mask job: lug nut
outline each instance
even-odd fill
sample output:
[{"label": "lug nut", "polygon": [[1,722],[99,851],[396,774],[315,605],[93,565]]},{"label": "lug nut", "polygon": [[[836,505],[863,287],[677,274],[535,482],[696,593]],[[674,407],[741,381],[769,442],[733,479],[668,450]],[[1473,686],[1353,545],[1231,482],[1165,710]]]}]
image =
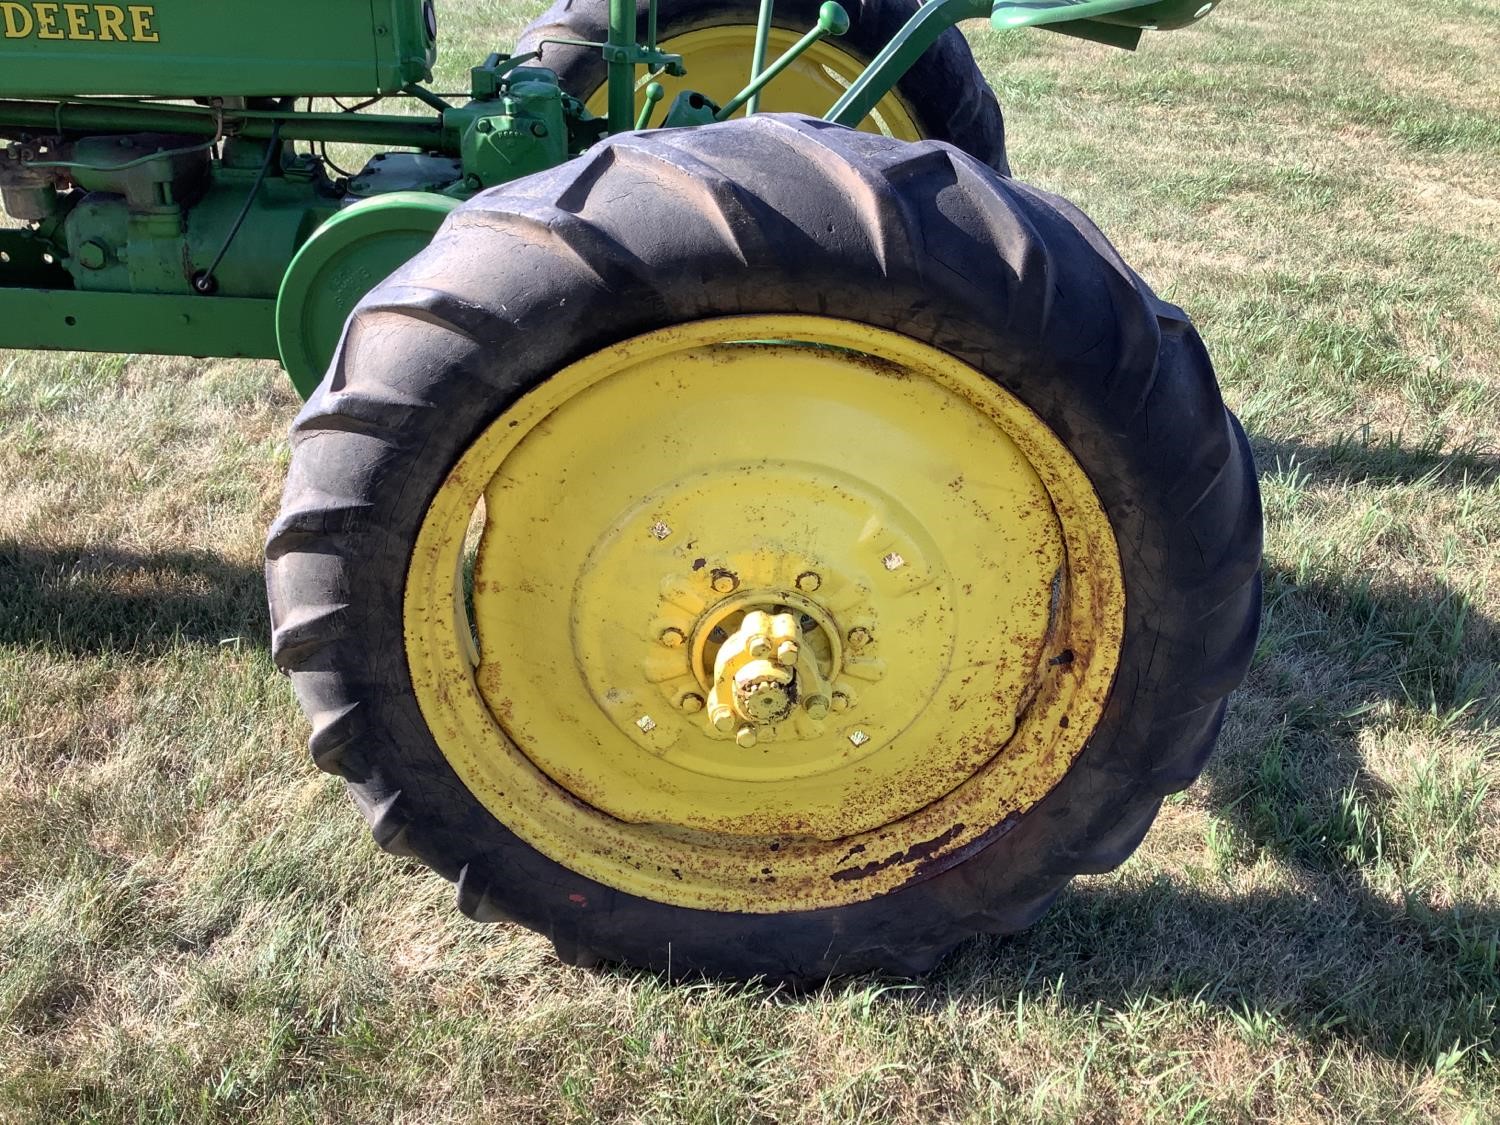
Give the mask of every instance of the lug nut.
[{"label": "lug nut", "polygon": [[705,702],[702,696],[695,693],[690,693],[681,698],[679,705],[682,711],[692,714],[701,711]]},{"label": "lug nut", "polygon": [[735,738],[737,745],[743,749],[749,749],[754,747],[758,743],[757,731],[752,727],[747,725],[740,728],[737,732]]},{"label": "lug nut", "polygon": [[872,639],[871,633],[865,627],[855,627],[848,633],[848,645],[854,649],[861,649],[868,645]]},{"label": "lug nut", "polygon": [[712,587],[715,592],[722,594],[732,593],[738,588],[739,580],[737,576],[729,571],[720,569],[713,572],[712,581]]},{"label": "lug nut", "polygon": [[830,701],[826,696],[814,695],[804,699],[804,708],[811,718],[820,720],[826,717],[830,709]]},{"label": "lug nut", "polygon": [[808,571],[799,575],[796,579],[797,588],[805,593],[814,593],[821,587],[821,578],[816,572]]},{"label": "lug nut", "polygon": [[765,659],[771,656],[773,650],[770,639],[763,635],[758,635],[748,642],[746,651],[753,657],[757,659]]},{"label": "lug nut", "polygon": [[850,701],[848,695],[843,692],[834,692],[831,699],[831,709],[835,712],[844,712],[849,706]]},{"label": "lug nut", "polygon": [[671,627],[664,630],[660,635],[660,643],[669,648],[675,648],[681,646],[684,642],[686,638],[684,633],[675,627]]},{"label": "lug nut", "polygon": [[781,643],[776,652],[778,662],[784,666],[791,666],[796,664],[800,649],[795,641],[788,640]]},{"label": "lug nut", "polygon": [[714,727],[722,733],[729,733],[735,730],[738,720],[732,708],[726,705],[720,704],[711,711],[710,718]]}]

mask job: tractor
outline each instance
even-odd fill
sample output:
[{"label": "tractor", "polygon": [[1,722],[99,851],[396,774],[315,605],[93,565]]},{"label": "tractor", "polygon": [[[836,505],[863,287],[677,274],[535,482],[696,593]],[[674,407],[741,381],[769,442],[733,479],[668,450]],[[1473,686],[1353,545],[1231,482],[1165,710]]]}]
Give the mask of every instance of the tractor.
[{"label": "tractor", "polygon": [[806,983],[857,972],[920,975],[971,935],[1013,933],[1036,921],[1074,875],[1112,870],[1138,846],[1163,801],[1200,773],[1257,641],[1261,520],[1253,458],[1187,314],[1156,295],[1079,209],[1010,175],[1001,112],[957,24],[1044,29],[1123,48],[1208,15],[1214,0],[749,0],[559,0],[514,46],[474,65],[464,97],[432,89],[439,19],[432,0],[98,3],[3,0],[0,40],[0,346],[275,359],[306,401],[292,428],[290,470],[264,555],[275,655],[309,721],[313,763],[343,780],[381,847],[451,879],[466,916],[531,926],[570,964],[624,963],[670,974]]}]

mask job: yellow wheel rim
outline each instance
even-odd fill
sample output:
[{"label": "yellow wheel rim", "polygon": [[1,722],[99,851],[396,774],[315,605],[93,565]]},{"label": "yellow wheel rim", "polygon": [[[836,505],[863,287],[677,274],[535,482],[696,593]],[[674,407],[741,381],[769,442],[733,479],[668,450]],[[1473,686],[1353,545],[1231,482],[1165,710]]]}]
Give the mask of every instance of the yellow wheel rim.
[{"label": "yellow wheel rim", "polygon": [[[1057,436],[1029,409],[980,373],[945,353],[895,333],[821,317],[752,316],[699,321],[629,340],[560,371],[507,410],[468,448],[429,506],[409,569],[405,598],[405,644],[416,696],[435,741],[464,784],[509,829],[550,858],[601,883],[657,901],[716,910],[771,913],[869,900],[960,860],[1000,833],[1059,782],[1099,722],[1117,667],[1125,607],[1118,548],[1090,481]],[[466,605],[464,571],[474,540],[471,607]]]},{"label": "yellow wheel rim", "polygon": [[[661,82],[666,95],[655,116],[658,125],[674,97],[683,90],[697,91],[722,106],[747,85],[755,33],[754,25],[727,25],[693,30],[662,41],[661,50],[682,56],[688,74],[681,79],[665,75],[652,79],[643,76],[638,83],[636,111],[644,104],[642,91],[649,80]],[[761,112],[796,112],[823,115],[866,67],[853,56],[827,39],[813,46],[767,86],[760,99]],[[923,136],[906,104],[893,92],[882,98],[859,128],[913,142]],[[772,27],[768,42],[767,63],[775,60],[801,36]],[[601,117],[607,114],[607,90],[601,86],[586,102],[589,111]]]}]

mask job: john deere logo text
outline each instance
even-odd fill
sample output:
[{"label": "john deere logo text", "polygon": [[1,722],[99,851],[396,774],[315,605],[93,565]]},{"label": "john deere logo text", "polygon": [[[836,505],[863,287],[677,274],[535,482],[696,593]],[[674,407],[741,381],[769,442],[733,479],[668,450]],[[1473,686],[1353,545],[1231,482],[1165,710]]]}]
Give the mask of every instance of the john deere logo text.
[{"label": "john deere logo text", "polygon": [[160,40],[154,26],[156,5],[125,5],[85,3],[15,2],[0,0],[0,25],[5,39],[22,39],[154,43]]}]

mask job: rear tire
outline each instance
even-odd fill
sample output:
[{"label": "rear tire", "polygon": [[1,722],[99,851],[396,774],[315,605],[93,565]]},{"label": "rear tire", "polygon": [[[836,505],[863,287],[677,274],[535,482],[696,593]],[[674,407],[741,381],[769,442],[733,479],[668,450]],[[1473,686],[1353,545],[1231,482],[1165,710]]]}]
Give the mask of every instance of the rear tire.
[{"label": "rear tire", "polygon": [[[931,139],[948,142],[1008,175],[1002,110],[979,69],[962,32],[955,28],[946,31],[903,77],[893,92],[915,129],[891,134],[903,140]],[[658,40],[664,50],[682,53],[689,73],[680,83],[721,103],[739,91],[747,81],[759,6],[751,0],[669,0],[659,8]],[[559,0],[523,31],[515,52],[541,51],[537,65],[555,70],[564,89],[603,114],[604,61],[598,49],[542,41],[559,38],[598,42],[607,38],[608,0]],[[825,102],[810,105],[788,90],[793,79],[785,74],[766,88],[761,109],[821,115],[832,106],[841,85],[859,72],[896,35],[919,6],[914,0],[863,0],[846,5],[852,23],[845,36],[823,41],[809,55],[834,51],[848,60],[844,74],[828,83]],[[772,23],[789,40],[816,25],[821,0],[777,0]],[[697,70],[689,36],[707,29],[732,29],[741,32],[734,43]],[[638,0],[638,34],[643,42],[647,31],[647,3]],[[868,118],[861,128],[880,133],[880,123]]]},{"label": "rear tire", "polygon": [[[1077,209],[942,145],[902,143],[793,116],[763,115],[710,128],[619,136],[567,165],[482,194],[456,211],[429,247],[368,296],[354,313],[330,375],[297,419],[285,500],[266,547],[275,654],[312,722],[311,752],[319,767],[346,778],[382,847],[418,858],[458,885],[458,907],[477,921],[516,920],[550,937],[566,962],[621,961],[670,972],[800,982],[867,970],[920,974],[970,934],[1015,932],[1035,922],[1073,875],[1111,870],[1137,847],[1165,797],[1199,774],[1253,650],[1259,618],[1261,522],[1254,467],[1244,435],[1223,404],[1201,341],[1181,310],[1156,298]],[[824,317],[831,312],[936,349],[973,368],[1034,412],[1088,476],[1118,546],[1124,596],[1115,679],[1069,768],[1034,804],[988,823],[973,845],[935,860],[939,843],[869,864],[903,871],[900,885],[872,899],[762,913],[749,886],[741,909],[699,909],[631,892],[573,871],[514,832],[459,776],[419,704],[406,608],[423,524],[476,440],[566,366],[652,332],[737,314]],[[593,706],[560,684],[559,711]],[[859,435],[833,433],[851,449]]]}]

